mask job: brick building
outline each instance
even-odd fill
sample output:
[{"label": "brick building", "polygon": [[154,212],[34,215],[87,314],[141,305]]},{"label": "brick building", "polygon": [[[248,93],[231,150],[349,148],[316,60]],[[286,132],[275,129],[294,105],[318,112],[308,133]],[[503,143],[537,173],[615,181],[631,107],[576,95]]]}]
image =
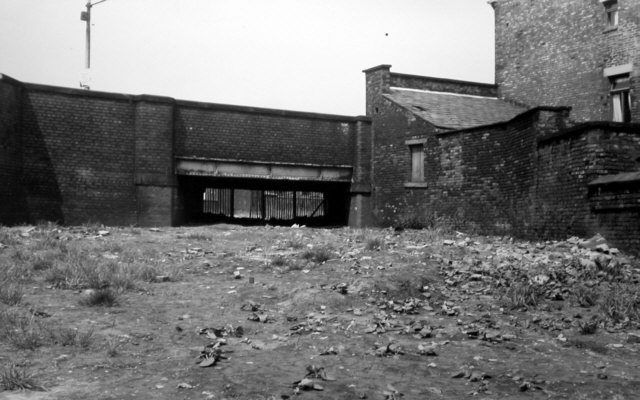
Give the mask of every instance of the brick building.
[{"label": "brick building", "polygon": [[393,73],[389,64],[366,69],[366,117],[352,117],[201,103],[154,96],[103,93],[22,83],[5,76],[0,77],[0,223],[34,222],[44,219],[74,224],[90,221],[108,224],[174,225],[220,218],[317,222],[325,224],[422,226],[444,218],[462,229],[545,238],[601,233],[618,246],[638,252],[640,246],[640,0],[490,0],[495,11],[496,85]]},{"label": "brick building", "polygon": [[372,118],[373,149],[373,220],[386,225],[424,225],[439,219],[446,219],[463,228],[476,228],[482,231],[549,238],[602,233],[619,246],[630,249],[640,250],[640,99],[640,0],[601,1],[587,0],[551,1],[496,0],[489,2],[495,11],[496,85],[490,85],[392,73],[388,64],[365,70],[367,87],[367,115]]}]

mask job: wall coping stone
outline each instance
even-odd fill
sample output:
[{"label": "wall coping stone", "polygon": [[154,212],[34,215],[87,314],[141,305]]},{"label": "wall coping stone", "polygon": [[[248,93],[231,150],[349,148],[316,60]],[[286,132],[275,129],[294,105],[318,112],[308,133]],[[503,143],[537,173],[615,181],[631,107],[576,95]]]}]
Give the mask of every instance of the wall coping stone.
[{"label": "wall coping stone", "polygon": [[478,130],[485,130],[491,128],[495,128],[504,127],[518,120],[532,115],[541,111],[552,111],[556,112],[565,111],[570,111],[572,107],[560,106],[559,107],[553,106],[538,106],[527,110],[517,115],[509,120],[498,122],[491,124],[483,125],[472,127],[460,129],[438,132],[435,136],[445,136],[454,134],[465,133],[469,133]]},{"label": "wall coping stone", "polygon": [[619,184],[626,184],[635,182],[640,183],[640,171],[636,171],[632,172],[628,172],[616,174],[606,175],[601,176],[592,181],[589,182],[587,186],[592,187]]},{"label": "wall coping stone", "polygon": [[626,123],[607,121],[590,121],[588,122],[582,123],[553,134],[538,139],[538,146],[541,146],[557,140],[563,140],[571,137],[580,135],[585,132],[600,129],[610,131],[640,134],[640,123]]},{"label": "wall coping stone", "polygon": [[486,83],[470,81],[450,79],[446,78],[434,77],[411,74],[399,73],[391,72],[391,78],[397,77],[402,78],[412,78],[435,82],[448,83],[458,84],[494,89],[498,88],[497,84]]},{"label": "wall coping stone", "polygon": [[277,109],[261,108],[257,107],[212,103],[175,99],[171,97],[145,94],[138,95],[80,89],[21,82],[4,74],[0,74],[0,80],[24,87],[29,91],[46,92],[62,95],[77,97],[94,98],[99,98],[117,101],[156,103],[176,105],[180,107],[185,107],[224,111],[229,111],[253,114],[271,115],[288,117],[347,122],[356,122],[371,123],[371,118],[363,115],[355,116],[349,116],[319,113]]}]

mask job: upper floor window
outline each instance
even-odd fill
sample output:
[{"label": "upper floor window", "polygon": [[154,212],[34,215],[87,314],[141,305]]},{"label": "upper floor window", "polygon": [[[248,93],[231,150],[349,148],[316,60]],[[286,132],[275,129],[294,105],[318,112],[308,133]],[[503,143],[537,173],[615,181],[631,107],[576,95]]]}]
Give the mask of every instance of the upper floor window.
[{"label": "upper floor window", "polygon": [[611,77],[611,99],[612,121],[617,122],[631,122],[630,91],[630,75],[620,75],[618,76]]},{"label": "upper floor window", "polygon": [[613,29],[617,27],[619,21],[618,0],[604,0],[603,4],[605,8],[605,17],[606,15],[605,21],[607,29]]}]

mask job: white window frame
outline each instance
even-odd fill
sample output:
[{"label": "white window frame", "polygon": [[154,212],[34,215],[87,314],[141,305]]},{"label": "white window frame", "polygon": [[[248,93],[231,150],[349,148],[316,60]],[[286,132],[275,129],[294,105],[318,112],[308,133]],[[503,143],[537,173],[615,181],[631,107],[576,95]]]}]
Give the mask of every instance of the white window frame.
[{"label": "white window frame", "polygon": [[612,30],[617,28],[619,23],[619,9],[617,0],[601,0],[604,6],[605,10],[605,24],[607,30]]},{"label": "white window frame", "polygon": [[631,122],[631,104],[630,91],[631,83],[629,74],[624,74],[610,77],[611,85],[611,89],[610,93],[611,99],[611,118],[613,122]]}]

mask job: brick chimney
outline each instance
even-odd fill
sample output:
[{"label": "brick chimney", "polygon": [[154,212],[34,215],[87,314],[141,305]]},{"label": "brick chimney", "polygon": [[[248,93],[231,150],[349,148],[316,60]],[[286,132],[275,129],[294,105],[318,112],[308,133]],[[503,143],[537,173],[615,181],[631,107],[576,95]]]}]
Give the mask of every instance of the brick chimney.
[{"label": "brick chimney", "polygon": [[391,75],[390,71],[391,65],[383,64],[364,70],[366,81],[366,115],[370,117],[376,113],[376,99],[383,93],[389,93]]}]

